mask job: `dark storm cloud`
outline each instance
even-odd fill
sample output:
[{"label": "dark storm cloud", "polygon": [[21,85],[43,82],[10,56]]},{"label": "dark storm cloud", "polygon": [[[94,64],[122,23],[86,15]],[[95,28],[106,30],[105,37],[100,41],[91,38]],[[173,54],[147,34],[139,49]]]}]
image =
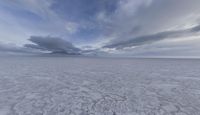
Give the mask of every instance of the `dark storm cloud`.
[{"label": "dark storm cloud", "polygon": [[66,41],[60,38],[47,36],[48,37],[36,36],[31,36],[29,40],[35,44],[25,44],[24,46],[28,48],[37,49],[44,51],[49,51],[53,53],[58,53],[73,54],[79,54],[80,50],[81,51],[80,49],[75,47],[72,43]]},{"label": "dark storm cloud", "polygon": [[191,34],[193,34],[200,31],[200,25],[196,26],[192,28],[183,30],[170,31],[160,32],[155,34],[143,36],[136,37],[126,41],[112,44],[112,43],[108,45],[105,45],[104,48],[113,48],[122,49],[126,47],[138,46],[146,44],[148,44],[158,41],[163,40],[169,38],[174,38],[187,36]]}]

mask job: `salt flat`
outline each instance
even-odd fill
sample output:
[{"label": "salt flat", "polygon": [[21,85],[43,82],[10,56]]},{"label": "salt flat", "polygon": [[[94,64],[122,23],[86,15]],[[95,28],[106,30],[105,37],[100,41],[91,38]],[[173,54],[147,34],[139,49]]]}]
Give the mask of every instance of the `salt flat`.
[{"label": "salt flat", "polygon": [[5,58],[0,57],[0,115],[200,115],[200,60],[184,59],[118,59],[106,58],[56,57],[15,57]]}]

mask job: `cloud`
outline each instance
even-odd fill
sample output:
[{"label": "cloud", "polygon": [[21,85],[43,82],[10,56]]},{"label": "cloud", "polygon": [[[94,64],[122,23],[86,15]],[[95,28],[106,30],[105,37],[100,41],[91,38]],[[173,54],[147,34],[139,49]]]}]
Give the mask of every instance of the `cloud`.
[{"label": "cloud", "polygon": [[11,10],[15,10],[17,11],[21,10],[22,12],[20,13],[23,13],[23,11],[32,12],[32,13],[41,17],[45,19],[50,18],[55,15],[49,8],[51,6],[52,2],[52,0],[27,0],[29,1],[25,0],[17,0],[13,1],[3,1],[2,4],[5,8],[7,8]]},{"label": "cloud", "polygon": [[76,23],[72,22],[67,22],[65,26],[66,29],[69,33],[70,34],[76,33],[78,31],[79,27],[80,26]]},{"label": "cloud", "polygon": [[17,44],[5,43],[0,43],[0,52],[2,53],[6,53],[11,54],[9,53],[14,54],[36,54],[41,53],[41,52],[31,49],[20,46],[15,45]]},{"label": "cloud", "polygon": [[199,44],[200,40],[198,36],[194,36],[183,40],[184,39],[176,40],[178,39],[172,40],[166,39],[166,40],[155,42],[151,44],[145,45],[139,46],[141,47],[136,47],[132,49],[123,50],[122,52],[126,52],[125,53],[121,55],[129,55],[127,54],[134,56],[144,56],[149,57],[147,56],[154,57],[180,57],[199,57],[200,52],[199,49],[200,48]]},{"label": "cloud", "polygon": [[3,52],[23,52],[21,48],[16,46],[15,44],[8,44],[0,43],[0,51]]},{"label": "cloud", "polygon": [[[65,48],[63,44],[61,49],[59,45],[54,45],[50,47],[49,42],[51,41],[56,44],[56,41],[60,39],[54,40],[47,37],[41,37],[43,41],[30,39],[33,44],[27,44],[28,40],[27,39],[30,35],[47,36],[45,35],[56,36],[60,36],[66,40],[78,46],[90,46],[90,49],[95,49],[108,51],[125,49],[133,46],[150,45],[155,42],[173,38],[183,38],[193,36],[192,33],[196,33],[200,31],[200,26],[194,26],[199,24],[200,18],[199,10],[200,12],[200,0],[180,0],[182,1],[174,0],[98,0],[62,0],[58,1],[54,0],[17,0],[13,1],[10,0],[4,1],[0,4],[0,31],[0,41],[12,42],[18,45],[26,44],[25,47],[28,48],[42,51],[57,52],[83,52],[75,50],[76,48],[69,51],[70,48]],[[66,44],[66,46],[75,47],[72,45]],[[16,33],[13,35],[9,33]]]},{"label": "cloud", "polygon": [[200,25],[196,26],[192,28],[191,27],[191,32],[199,32],[200,30]]},{"label": "cloud", "polygon": [[[151,0],[147,1],[141,0],[140,1],[134,0],[126,0],[119,2],[118,6],[115,11],[112,15],[107,15],[100,13],[98,19],[104,26],[104,32],[103,34],[106,42],[109,40],[103,47],[117,48],[122,49],[123,47],[136,46],[145,44],[149,44],[153,42],[173,37],[183,37],[190,36],[188,31],[187,28],[192,28],[191,32],[199,31],[200,27],[199,26],[193,27],[199,24],[200,14],[199,16],[200,6],[199,8],[200,0],[194,0],[190,1],[186,0],[179,1],[173,0]],[[188,33],[187,35],[184,34]]]},{"label": "cloud", "polygon": [[73,44],[62,39],[57,37],[53,37],[47,36],[48,37],[36,36],[31,36],[29,40],[33,43],[31,44],[26,44],[23,46],[19,46],[15,44],[11,43],[0,43],[0,51],[1,53],[10,54],[36,54],[51,53],[55,53],[75,55],[75,54],[77,55],[81,53],[83,51],[80,49],[75,47]]},{"label": "cloud", "polygon": [[57,53],[72,54],[79,54],[81,50],[80,49],[75,47],[73,44],[62,39],[57,37],[53,37],[47,36],[48,37],[36,36],[31,36],[29,40],[34,43],[32,44],[25,44],[24,46],[28,48],[37,49],[41,50],[42,51],[49,51],[53,53]]},{"label": "cloud", "polygon": [[182,30],[178,30],[170,31],[161,32],[154,34],[142,36],[136,37],[129,40],[117,43],[112,43],[112,42],[109,44],[104,46],[103,48],[113,48],[122,49],[127,47],[138,46],[146,44],[150,44],[157,41],[163,40],[169,38],[174,38],[187,36],[193,34],[194,34],[200,31],[200,25],[198,25],[192,28]]}]

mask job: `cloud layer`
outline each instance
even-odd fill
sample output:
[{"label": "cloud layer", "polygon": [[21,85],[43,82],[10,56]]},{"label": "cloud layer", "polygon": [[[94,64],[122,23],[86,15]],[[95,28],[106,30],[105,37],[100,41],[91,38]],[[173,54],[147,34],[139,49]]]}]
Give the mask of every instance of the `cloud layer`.
[{"label": "cloud layer", "polygon": [[[18,46],[24,45],[24,48],[29,50],[32,49],[41,51],[58,52],[70,53],[91,52],[103,51],[109,53],[117,53],[125,55],[124,52],[128,54],[136,54],[145,53],[149,55],[153,52],[163,55],[163,49],[169,49],[164,51],[167,55],[174,54],[174,49],[180,49],[176,52],[184,51],[191,52],[195,54],[190,53],[190,55],[195,55],[198,53],[188,50],[200,50],[200,48],[193,45],[197,42],[200,42],[200,32],[199,34],[200,26],[200,0],[118,0],[40,0],[0,0],[0,31],[0,42],[12,43]],[[91,51],[81,51],[88,47]],[[177,47],[172,47],[169,43],[173,43]],[[59,36],[57,37],[48,37],[49,36]],[[150,46],[151,51],[147,50]],[[32,37],[27,40],[31,35]],[[46,35],[47,37],[41,37]],[[189,43],[185,43],[186,40]],[[32,42],[32,44],[28,43]],[[16,34],[9,34],[14,33]]]},{"label": "cloud layer", "polygon": [[57,53],[72,54],[79,54],[79,53],[81,50],[72,45],[72,43],[66,41],[60,38],[47,36],[48,37],[35,36],[31,36],[29,40],[35,44],[25,44],[24,46],[28,48],[36,49],[44,51],[49,51],[53,53]]},{"label": "cloud layer", "polygon": [[129,40],[117,43],[112,44],[112,41],[111,44],[104,46],[104,48],[113,48],[122,49],[128,47],[138,46],[148,44],[150,44],[154,42],[166,39],[181,37],[187,37],[192,35],[193,34],[197,34],[200,30],[200,25],[198,25],[192,28],[181,30],[168,31],[156,33],[156,34],[149,35],[136,37]]}]

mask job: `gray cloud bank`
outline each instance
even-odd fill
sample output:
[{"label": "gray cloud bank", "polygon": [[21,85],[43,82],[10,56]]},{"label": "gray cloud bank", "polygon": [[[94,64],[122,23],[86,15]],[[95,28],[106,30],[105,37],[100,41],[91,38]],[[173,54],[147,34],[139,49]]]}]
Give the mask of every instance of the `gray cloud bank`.
[{"label": "gray cloud bank", "polygon": [[1,54],[4,53],[10,53],[15,54],[15,53],[19,54],[23,54],[25,53],[28,54],[26,53],[30,54],[37,53],[33,50],[29,50],[28,48],[23,48],[25,47],[18,46],[14,44],[12,44],[0,43],[0,50]]},{"label": "gray cloud bank", "polygon": [[187,29],[181,30],[167,31],[161,32],[154,34],[142,36],[136,37],[129,40],[123,41],[118,42],[120,43],[112,43],[111,41],[111,43],[104,46],[102,47],[107,48],[111,48],[122,49],[127,47],[138,46],[146,44],[150,44],[154,42],[170,38],[174,38],[187,36],[193,34],[200,32],[200,25],[197,25],[197,26]]},{"label": "gray cloud bank", "polygon": [[36,36],[32,36],[28,39],[33,43],[22,45],[24,46],[18,46],[15,44],[10,44],[0,43],[0,50],[1,54],[35,54],[43,54],[47,53],[58,54],[77,55],[80,55],[82,52],[82,50],[76,47],[71,43],[64,40],[62,38],[54,37],[46,36],[48,37]]},{"label": "gray cloud bank", "polygon": [[29,48],[35,49],[43,51],[48,51],[54,53],[73,54],[80,54],[80,49],[75,47],[73,44],[62,39],[57,37],[53,37],[47,36],[48,37],[36,36],[31,36],[29,40],[34,44],[25,44],[24,47]]}]

